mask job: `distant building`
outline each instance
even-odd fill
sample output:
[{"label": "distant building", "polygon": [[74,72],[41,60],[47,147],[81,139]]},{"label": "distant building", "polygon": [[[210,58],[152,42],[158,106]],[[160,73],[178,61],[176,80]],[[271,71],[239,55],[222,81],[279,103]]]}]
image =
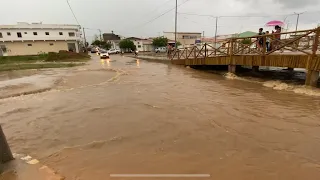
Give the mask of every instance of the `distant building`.
[{"label": "distant building", "polygon": [[0,25],[0,56],[30,55],[35,55],[40,53],[57,52],[61,50],[79,52],[79,43],[81,39],[80,25],[53,24],[31,23],[33,24],[26,23],[22,23],[18,23],[15,25]]},{"label": "distant building", "polygon": [[119,43],[122,38],[120,37],[122,36],[117,35],[112,32],[113,33],[103,33],[103,39],[106,43],[107,42],[111,43],[111,48],[115,49],[119,49]]},{"label": "distant building", "polygon": [[[177,32],[177,41],[180,42],[183,47],[188,47],[196,45],[201,43],[201,37],[202,33],[192,32]],[[164,32],[164,37],[169,38],[167,39],[174,40],[175,38],[175,32]]]},{"label": "distant building", "polygon": [[150,39],[145,39],[134,37],[128,37],[130,38],[125,38],[132,41],[133,41],[135,46],[136,46],[137,50],[141,52],[149,52],[154,50],[154,48],[152,44],[152,40]]}]

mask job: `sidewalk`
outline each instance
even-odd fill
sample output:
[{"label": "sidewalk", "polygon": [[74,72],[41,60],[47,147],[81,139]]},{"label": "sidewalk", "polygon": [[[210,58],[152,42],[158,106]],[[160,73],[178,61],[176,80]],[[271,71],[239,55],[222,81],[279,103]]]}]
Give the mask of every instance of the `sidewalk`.
[{"label": "sidewalk", "polygon": [[37,160],[29,156],[15,155],[15,160],[11,162],[4,165],[5,167],[4,173],[0,175],[0,180],[62,180],[66,179],[64,177],[59,175],[53,170],[48,167],[43,165]]}]

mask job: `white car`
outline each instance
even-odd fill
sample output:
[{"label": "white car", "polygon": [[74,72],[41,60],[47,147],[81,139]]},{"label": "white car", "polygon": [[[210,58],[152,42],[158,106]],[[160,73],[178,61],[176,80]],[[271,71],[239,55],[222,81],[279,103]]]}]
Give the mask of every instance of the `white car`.
[{"label": "white car", "polygon": [[103,50],[104,51],[100,51],[100,58],[103,59],[109,59],[109,53],[107,51]]},{"label": "white car", "polygon": [[155,52],[158,53],[163,53],[167,52],[167,48],[165,47],[159,47],[155,49]]},{"label": "white car", "polygon": [[117,54],[121,52],[119,49],[111,49],[107,52],[110,54]]}]

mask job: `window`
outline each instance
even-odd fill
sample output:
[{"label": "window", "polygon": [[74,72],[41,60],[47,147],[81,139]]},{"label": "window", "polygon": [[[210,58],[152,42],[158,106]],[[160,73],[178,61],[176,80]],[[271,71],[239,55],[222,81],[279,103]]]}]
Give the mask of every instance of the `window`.
[{"label": "window", "polygon": [[141,45],[138,45],[138,48],[141,48]]},{"label": "window", "polygon": [[33,32],[33,35],[38,35],[38,33],[37,32]]},{"label": "window", "polygon": [[74,37],[75,35],[75,33],[73,32],[69,32],[69,37]]},{"label": "window", "polygon": [[140,44],[140,42],[137,42],[137,44]]},{"label": "window", "polygon": [[27,32],[24,32],[24,34],[27,34]]},{"label": "window", "polygon": [[6,33],[8,34],[6,35],[11,36],[11,33],[9,32]]},{"label": "window", "polygon": [[63,32],[59,32],[59,35],[63,35]]},{"label": "window", "polygon": [[197,39],[197,36],[185,35],[183,35],[182,38],[185,39]]},{"label": "window", "polygon": [[49,32],[45,32],[45,35],[49,35]]},{"label": "window", "polygon": [[52,46],[55,44],[51,43],[48,45]]},{"label": "window", "polygon": [[27,46],[32,46],[32,44],[27,44]]},{"label": "window", "polygon": [[17,36],[18,38],[22,38],[22,36],[21,32],[17,32]]},{"label": "window", "polygon": [[0,33],[0,38],[3,38],[3,36],[1,32]]}]

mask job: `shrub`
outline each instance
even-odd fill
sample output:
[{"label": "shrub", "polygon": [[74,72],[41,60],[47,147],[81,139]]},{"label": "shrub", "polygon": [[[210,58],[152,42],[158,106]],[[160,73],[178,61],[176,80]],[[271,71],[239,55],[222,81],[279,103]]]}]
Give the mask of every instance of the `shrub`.
[{"label": "shrub", "polygon": [[90,58],[90,56],[84,53],[78,53],[66,51],[59,51],[59,53],[53,52],[49,52],[47,57],[46,60],[47,61],[58,61],[73,60],[73,61],[85,59]]}]

